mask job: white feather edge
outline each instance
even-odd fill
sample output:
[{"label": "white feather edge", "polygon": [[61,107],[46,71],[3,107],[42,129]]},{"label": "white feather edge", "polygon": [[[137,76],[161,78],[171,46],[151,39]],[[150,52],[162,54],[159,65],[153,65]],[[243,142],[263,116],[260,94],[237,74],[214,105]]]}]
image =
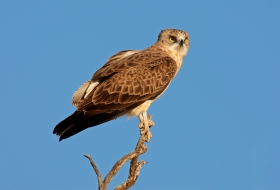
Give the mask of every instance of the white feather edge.
[{"label": "white feather edge", "polygon": [[95,82],[89,81],[87,81],[81,85],[74,93],[72,97],[72,103],[74,106],[78,106],[82,101],[82,100],[86,98],[90,93],[99,83],[99,81],[93,81]]},{"label": "white feather edge", "polygon": [[92,82],[89,86],[86,91],[86,93],[84,97],[84,98],[88,98],[87,97],[90,93],[99,83],[98,81],[93,81],[95,82]]}]

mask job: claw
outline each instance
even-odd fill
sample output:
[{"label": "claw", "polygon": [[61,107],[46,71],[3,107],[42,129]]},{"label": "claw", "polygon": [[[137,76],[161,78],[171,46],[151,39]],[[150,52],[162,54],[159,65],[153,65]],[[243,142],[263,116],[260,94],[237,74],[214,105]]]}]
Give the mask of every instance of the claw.
[{"label": "claw", "polygon": [[149,128],[150,128],[156,124],[152,121],[152,115],[150,115],[147,117],[148,121]]},{"label": "claw", "polygon": [[147,118],[147,113],[145,112],[139,115],[140,122],[138,126],[140,129],[140,134],[143,135],[143,133],[146,137],[146,142],[149,142],[152,137],[152,135],[149,128],[153,126],[154,124],[155,123],[151,120],[152,116],[153,115],[149,115]]}]

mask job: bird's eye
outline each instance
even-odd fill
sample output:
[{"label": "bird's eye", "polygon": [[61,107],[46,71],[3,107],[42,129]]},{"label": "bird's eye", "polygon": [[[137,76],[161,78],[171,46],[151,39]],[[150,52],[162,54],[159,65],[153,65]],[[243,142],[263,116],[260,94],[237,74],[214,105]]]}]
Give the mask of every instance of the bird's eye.
[{"label": "bird's eye", "polygon": [[185,43],[188,41],[188,37],[187,36],[184,40],[184,44]]},{"label": "bird's eye", "polygon": [[174,42],[175,40],[175,38],[173,37],[171,37],[169,38],[170,42]]}]

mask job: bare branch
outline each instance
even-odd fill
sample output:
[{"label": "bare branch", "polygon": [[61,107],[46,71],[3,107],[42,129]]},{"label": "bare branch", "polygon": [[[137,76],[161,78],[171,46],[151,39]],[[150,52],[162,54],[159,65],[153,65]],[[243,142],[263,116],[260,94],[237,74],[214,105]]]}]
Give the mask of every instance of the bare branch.
[{"label": "bare branch", "polygon": [[[104,181],[102,181],[102,177],[98,169],[90,155],[83,155],[87,158],[88,158],[97,176],[98,180],[98,182],[99,190],[106,190],[110,182],[120,169],[127,161],[131,160],[130,165],[129,175],[127,180],[117,187],[116,186],[115,190],[126,190],[135,184],[135,183],[138,178],[139,173],[142,166],[147,163],[148,162],[146,162],[142,160],[138,162],[137,160],[138,160],[139,155],[140,155],[146,152],[148,148],[145,144],[145,140],[146,141],[148,137],[147,138],[148,133],[146,133],[141,135],[135,148],[135,150],[128,154],[124,156],[116,162],[104,179]],[[154,124],[151,120],[151,117],[149,115],[149,122],[152,122],[152,126]]]},{"label": "bare branch", "polygon": [[125,190],[129,188],[135,184],[135,183],[138,178],[139,172],[140,174],[140,170],[142,166],[143,165],[149,163],[142,160],[139,162],[135,164],[132,164],[133,160],[131,160],[131,163],[129,176],[127,180],[123,183],[114,189],[115,190]]},{"label": "bare branch", "polygon": [[96,174],[98,179],[98,183],[99,189],[100,189],[104,188],[102,187],[103,185],[102,178],[101,174],[98,169],[90,155],[83,155],[87,158],[88,158]]},{"label": "bare branch", "polygon": [[[134,151],[124,156],[118,161],[117,161],[113,167],[107,175],[104,180],[105,187],[106,186],[107,186],[111,180],[114,176],[125,163],[130,160],[136,157],[137,157],[141,154],[145,153],[147,150],[147,146],[144,144],[145,140],[145,135],[141,135],[141,136],[138,141],[137,145]],[[137,158],[136,158],[136,162],[137,162]]]}]

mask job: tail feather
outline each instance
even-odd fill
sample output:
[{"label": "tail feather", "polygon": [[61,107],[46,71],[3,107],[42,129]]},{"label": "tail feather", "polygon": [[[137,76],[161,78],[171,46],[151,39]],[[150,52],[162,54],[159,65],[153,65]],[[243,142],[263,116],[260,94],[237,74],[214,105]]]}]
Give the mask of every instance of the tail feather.
[{"label": "tail feather", "polygon": [[53,131],[53,133],[58,135],[60,137],[59,141],[70,137],[86,129],[87,128],[95,126],[109,121],[115,119],[120,116],[124,114],[126,111],[122,110],[123,111],[116,111],[109,113],[103,113],[92,115],[85,115],[83,111],[76,111],[71,115],[62,121],[58,124],[56,126]]}]

